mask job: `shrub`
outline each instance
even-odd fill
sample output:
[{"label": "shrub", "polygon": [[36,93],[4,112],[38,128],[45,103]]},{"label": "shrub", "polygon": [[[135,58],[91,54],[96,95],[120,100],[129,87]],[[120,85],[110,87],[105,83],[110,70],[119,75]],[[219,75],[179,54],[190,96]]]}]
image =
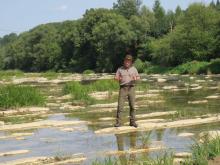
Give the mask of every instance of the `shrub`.
[{"label": "shrub", "polygon": [[183,74],[200,74],[205,73],[203,74],[207,73],[207,68],[209,64],[209,62],[205,62],[191,61],[193,62],[189,62],[178,66],[171,70],[170,73]]},{"label": "shrub", "polygon": [[219,58],[212,60],[208,67],[209,71],[214,74],[219,74],[220,72],[220,58]]},{"label": "shrub", "polygon": [[96,73],[92,70],[86,70],[82,73],[85,74],[93,74]]}]

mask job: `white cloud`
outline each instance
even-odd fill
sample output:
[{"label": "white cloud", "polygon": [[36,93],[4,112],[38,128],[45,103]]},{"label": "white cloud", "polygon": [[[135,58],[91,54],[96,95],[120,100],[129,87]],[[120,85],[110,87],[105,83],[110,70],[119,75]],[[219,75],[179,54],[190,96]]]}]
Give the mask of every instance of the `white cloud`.
[{"label": "white cloud", "polygon": [[68,6],[64,4],[62,5],[61,5],[56,8],[55,9],[55,10],[60,11],[66,11],[68,8]]}]

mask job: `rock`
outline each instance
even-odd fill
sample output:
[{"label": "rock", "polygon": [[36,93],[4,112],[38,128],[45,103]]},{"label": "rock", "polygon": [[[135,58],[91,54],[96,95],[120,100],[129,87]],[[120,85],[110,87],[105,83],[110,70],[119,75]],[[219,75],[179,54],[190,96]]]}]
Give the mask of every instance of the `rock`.
[{"label": "rock", "polygon": [[138,94],[137,93],[136,98],[147,98],[158,97],[160,95],[158,94],[144,94],[140,95],[142,94]]},{"label": "rock", "polygon": [[192,156],[192,153],[184,152],[178,152],[180,153],[176,153],[173,155],[177,158],[188,158]]},{"label": "rock", "polygon": [[204,104],[208,103],[208,100],[200,100],[196,101],[188,101],[188,104]]},{"label": "rock", "polygon": [[164,86],[163,89],[168,90],[177,89],[179,87],[175,86]]},{"label": "rock", "polygon": [[49,111],[50,109],[47,107],[24,107],[26,108],[21,108],[13,110],[1,111],[0,110],[0,115],[11,115],[19,113],[36,113],[40,114],[41,113],[45,113]]},{"label": "rock", "polygon": [[196,80],[195,82],[199,83],[203,83],[207,81],[203,80]]},{"label": "rock", "polygon": [[146,92],[151,93],[159,93],[164,91],[162,90],[149,90]]},{"label": "rock", "polygon": [[60,107],[60,110],[71,110],[72,111],[82,109],[86,107],[78,106],[68,105],[64,105]]},{"label": "rock", "polygon": [[25,138],[22,136],[31,136],[35,133],[13,133],[13,134],[6,136],[1,136],[0,139],[5,139],[14,138],[18,140],[23,139],[21,138]]},{"label": "rock", "polygon": [[21,154],[25,154],[29,152],[29,150],[18,150],[14,151],[11,151],[0,153],[0,157],[7,156],[9,156]]},{"label": "rock", "polygon": [[56,100],[68,100],[72,98],[72,96],[73,95],[70,94],[66,95],[56,98]]},{"label": "rock", "polygon": [[57,103],[47,103],[46,106],[51,107],[59,107],[61,105]]},{"label": "rock", "polygon": [[112,117],[105,117],[103,118],[99,118],[100,121],[111,121],[116,119]]},{"label": "rock", "polygon": [[0,121],[0,126],[3,126],[4,124],[4,122],[2,121]]},{"label": "rock", "polygon": [[216,99],[220,98],[220,96],[216,95],[212,95],[205,98],[208,99]]},{"label": "rock", "polygon": [[201,86],[196,86],[198,87],[190,88],[190,89],[194,91],[194,90],[198,90],[204,88]]},{"label": "rock", "polygon": [[102,92],[94,92],[89,94],[90,96],[98,100],[103,100],[107,99],[111,96],[116,95],[119,93],[117,92],[113,92],[106,91]]},{"label": "rock", "polygon": [[166,82],[167,80],[162,78],[158,78],[157,81],[157,82],[162,83]]},{"label": "rock", "polygon": [[84,163],[82,162],[86,160],[86,157],[82,154],[75,154],[70,156],[64,157],[66,156],[60,157],[35,157],[20,159],[12,161],[11,161],[0,163],[0,165],[16,165],[20,164],[24,165],[29,164],[36,165],[40,164],[52,165],[75,164],[79,164]]},{"label": "rock", "polygon": [[164,147],[148,147],[150,148],[142,149],[133,149],[122,151],[109,151],[104,154],[110,156],[116,155],[120,155],[133,154],[143,153],[155,151],[162,150],[166,148]]},{"label": "rock", "polygon": [[186,127],[196,125],[212,123],[219,122],[220,120],[220,114],[217,115],[212,117],[203,118],[189,119],[174,121],[167,122],[153,123],[147,123],[139,124],[138,128],[124,126],[117,128],[114,127],[106,128],[95,131],[96,134],[119,134],[132,132],[141,131],[148,131],[156,129],[173,128],[182,127]]},{"label": "rock", "polygon": [[7,130],[19,130],[32,129],[37,128],[54,127],[59,127],[63,126],[74,125],[89,124],[89,122],[85,121],[64,121],[48,120],[43,120],[45,121],[41,121],[29,123],[20,124],[6,125],[2,127],[0,127],[0,130],[4,131]]},{"label": "rock", "polygon": [[117,110],[117,108],[97,108],[92,110],[86,111],[89,113],[99,113],[112,112]]},{"label": "rock", "polygon": [[177,113],[177,111],[169,111],[165,112],[155,112],[147,114],[144,114],[136,115],[136,118],[146,118],[157,117],[161,116],[172,115]]},{"label": "rock", "polygon": [[191,137],[195,135],[192,133],[181,133],[177,135],[180,137]]},{"label": "rock", "polygon": [[92,105],[89,107],[96,108],[116,108],[118,104],[116,101],[115,103],[103,104],[98,104]]}]

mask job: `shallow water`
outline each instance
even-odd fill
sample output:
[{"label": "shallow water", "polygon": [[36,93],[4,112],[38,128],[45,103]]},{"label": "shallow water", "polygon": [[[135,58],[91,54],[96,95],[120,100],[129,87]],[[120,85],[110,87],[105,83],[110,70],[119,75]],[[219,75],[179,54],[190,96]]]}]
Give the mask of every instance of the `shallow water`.
[{"label": "shallow water", "polygon": [[[47,120],[57,120],[58,122],[62,120],[80,120],[89,121],[93,124],[74,126],[68,126],[68,128],[75,128],[78,130],[71,132],[62,131],[58,128],[45,128],[33,130],[34,135],[32,136],[25,137],[25,140],[5,139],[0,141],[0,152],[3,152],[17,150],[30,150],[30,152],[26,154],[6,157],[0,157],[0,162],[35,156],[56,156],[69,155],[79,153],[85,154],[88,159],[82,164],[91,164],[91,160],[103,160],[108,157],[103,154],[105,152],[119,150],[128,150],[131,148],[144,148],[154,145],[152,144],[145,144],[142,139],[150,133],[150,142],[160,141],[170,151],[176,152],[189,151],[191,147],[200,132],[211,130],[219,130],[219,123],[199,125],[199,126],[158,130],[154,130],[150,132],[144,132],[130,133],[118,135],[107,135],[103,136],[94,134],[94,131],[102,128],[111,127],[115,121],[99,121],[98,119],[102,117],[115,117],[115,112],[101,113],[89,113],[84,110],[80,110],[69,115],[59,114],[50,115]],[[161,83],[157,82],[157,77],[153,76],[143,76],[144,81],[141,83],[147,83],[150,89],[164,90],[159,92],[159,98],[145,98],[145,100],[164,100],[164,103],[154,103],[145,108],[137,109],[137,114],[146,114],[150,112],[165,111],[171,111],[176,110],[184,112],[185,117],[189,118],[195,115],[200,115],[210,113],[219,113],[220,99],[208,99],[208,103],[204,104],[188,104],[188,101],[204,100],[206,96],[215,95],[220,95],[220,77],[218,76],[213,77],[197,76],[193,78],[186,76],[163,76],[168,82]],[[136,154],[127,155],[127,157],[118,157],[121,159],[137,159],[140,157],[152,157],[161,152],[153,152],[134,155]],[[48,95],[60,96],[62,94],[58,91],[48,92],[47,88],[54,88],[47,85],[47,87],[43,86],[38,88]],[[184,132],[196,133],[194,137],[178,137],[177,135]],[[171,89],[164,89],[164,86],[177,86],[178,89],[185,89],[182,91],[175,91]],[[202,89],[194,90],[190,89],[192,84],[197,84],[198,86],[202,86]],[[128,118],[124,118],[128,115],[128,109],[123,112],[124,117],[123,121],[128,123]],[[156,118],[171,119],[170,115]],[[0,131],[0,136],[8,133],[6,132]],[[218,87],[218,89],[211,89],[208,87]],[[62,88],[62,85],[55,87],[58,89]],[[186,114],[192,112],[192,116]],[[141,100],[141,98],[136,100],[137,102]],[[174,121],[179,118],[174,117]],[[205,80],[204,82],[199,80]]]}]

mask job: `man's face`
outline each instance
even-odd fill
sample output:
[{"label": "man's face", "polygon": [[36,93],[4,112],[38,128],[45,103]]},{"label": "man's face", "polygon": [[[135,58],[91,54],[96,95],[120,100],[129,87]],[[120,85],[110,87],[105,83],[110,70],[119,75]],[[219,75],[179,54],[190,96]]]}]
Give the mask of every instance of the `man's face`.
[{"label": "man's face", "polygon": [[125,59],[124,61],[124,65],[127,69],[128,68],[132,65],[132,61],[131,60]]}]

